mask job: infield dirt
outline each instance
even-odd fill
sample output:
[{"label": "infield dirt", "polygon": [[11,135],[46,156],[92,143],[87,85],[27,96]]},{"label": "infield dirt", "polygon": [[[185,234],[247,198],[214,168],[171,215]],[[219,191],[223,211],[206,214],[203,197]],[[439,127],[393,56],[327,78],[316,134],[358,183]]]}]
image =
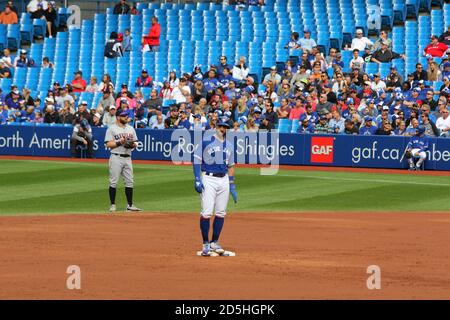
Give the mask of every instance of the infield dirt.
[{"label": "infield dirt", "polygon": [[[197,214],[167,214],[163,213],[41,216],[27,217],[0,217],[0,299],[9,299],[253,299],[448,299],[450,295],[450,252],[448,248],[450,241],[450,213],[351,213],[315,212],[278,214],[268,213],[232,214],[227,218],[221,242],[224,247],[237,253],[237,257],[198,258],[195,253],[201,245]],[[67,290],[66,285],[68,265],[78,265],[81,269],[81,290]],[[381,269],[381,290],[369,290],[366,285],[369,265],[378,265]]]}]

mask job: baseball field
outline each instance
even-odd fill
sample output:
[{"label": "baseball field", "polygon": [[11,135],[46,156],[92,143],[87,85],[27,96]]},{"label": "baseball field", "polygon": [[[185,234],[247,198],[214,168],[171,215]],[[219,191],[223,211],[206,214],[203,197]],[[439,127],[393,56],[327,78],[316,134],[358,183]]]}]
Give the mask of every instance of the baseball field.
[{"label": "baseball field", "polygon": [[[122,186],[117,191],[118,212],[112,216],[109,212],[107,160],[75,161],[60,159],[17,159],[2,157],[0,163],[0,298],[125,299],[359,299],[448,298],[450,294],[450,231],[450,174],[441,172],[421,172],[412,174],[394,170],[368,170],[300,168],[283,168],[274,176],[261,176],[258,168],[236,168],[236,181],[239,197],[238,204],[230,202],[221,242],[225,248],[236,252],[236,257],[198,257],[194,254],[202,247],[198,223],[200,203],[193,187],[192,167],[135,161],[135,204],[146,211],[139,214],[125,213],[125,198]],[[81,290],[69,290],[66,286],[67,266],[78,265],[81,271]],[[377,265],[381,271],[381,289],[369,290],[367,267]]]}]

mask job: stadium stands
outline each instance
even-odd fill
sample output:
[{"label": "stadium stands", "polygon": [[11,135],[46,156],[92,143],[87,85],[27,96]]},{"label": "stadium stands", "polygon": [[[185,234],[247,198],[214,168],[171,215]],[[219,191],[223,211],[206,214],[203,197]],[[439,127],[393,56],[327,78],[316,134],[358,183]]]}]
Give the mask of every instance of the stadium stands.
[{"label": "stadium stands", "polygon": [[[293,31],[301,33],[306,29],[311,30],[311,37],[316,40],[320,50],[326,55],[331,47],[342,49],[344,45],[350,43],[357,28],[361,28],[367,37],[379,33],[373,16],[374,8],[379,8],[381,16],[381,26],[389,29],[394,51],[406,54],[406,60],[395,60],[391,63],[367,63],[366,72],[387,77],[392,64],[403,77],[415,70],[416,63],[420,62],[426,65],[427,61],[422,53],[432,34],[442,34],[450,23],[450,4],[439,0],[266,0],[266,6],[251,6],[239,10],[233,6],[202,2],[196,4],[148,3],[138,3],[139,15],[114,15],[110,8],[104,13],[97,13],[92,20],[83,20],[80,28],[71,27],[65,32],[58,32],[56,38],[44,38],[43,43],[33,42],[34,37],[45,37],[45,22],[39,19],[31,20],[29,14],[21,14],[19,25],[0,25],[0,48],[8,47],[14,50],[20,49],[22,43],[31,42],[29,54],[36,62],[37,68],[16,68],[12,79],[0,79],[0,86],[7,91],[12,82],[20,88],[27,87],[39,96],[51,87],[53,82],[70,83],[76,70],[82,70],[84,80],[96,75],[99,80],[105,72],[110,75],[116,88],[125,82],[132,93],[135,89],[135,81],[144,67],[155,80],[160,83],[166,79],[170,70],[176,70],[178,74],[192,72],[194,65],[201,65],[204,72],[211,64],[217,64],[221,54],[227,56],[230,64],[234,64],[241,55],[247,57],[250,73],[261,80],[269,68],[275,65],[282,66],[290,58],[298,61],[302,50],[290,50],[285,48]],[[132,39],[132,51],[117,59],[104,58],[104,44],[112,31],[123,32],[130,28]],[[161,39],[160,52],[154,53],[150,52],[142,53],[140,49],[142,36],[148,33],[152,16],[156,16],[161,26]],[[58,11],[58,26],[66,26],[68,15],[67,9],[61,7]],[[349,62],[352,58],[352,51],[341,50],[345,73],[349,71]],[[80,98],[94,104],[100,100],[100,94],[85,92]],[[43,57],[48,57],[55,65],[54,69],[38,68]],[[280,131],[288,132],[292,131],[292,123],[279,123]],[[332,74],[331,68],[327,71]]]}]

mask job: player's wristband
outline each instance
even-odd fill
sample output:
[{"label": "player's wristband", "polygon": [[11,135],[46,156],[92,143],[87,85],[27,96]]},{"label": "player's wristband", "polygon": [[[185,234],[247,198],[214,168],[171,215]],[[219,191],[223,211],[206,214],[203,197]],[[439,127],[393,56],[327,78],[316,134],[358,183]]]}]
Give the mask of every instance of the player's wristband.
[{"label": "player's wristband", "polygon": [[235,182],[235,180],[234,176],[230,176],[229,179],[230,184]]},{"label": "player's wristband", "polygon": [[118,140],[115,142],[116,146],[116,147],[120,147],[122,145],[120,141],[121,140]]}]

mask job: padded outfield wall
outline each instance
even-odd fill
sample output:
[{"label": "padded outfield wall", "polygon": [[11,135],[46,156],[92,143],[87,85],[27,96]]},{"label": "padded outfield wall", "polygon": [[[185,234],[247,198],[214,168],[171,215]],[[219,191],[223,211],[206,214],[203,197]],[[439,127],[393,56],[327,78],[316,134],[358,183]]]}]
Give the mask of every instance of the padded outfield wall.
[{"label": "padded outfield wall", "polygon": [[[313,165],[374,168],[407,168],[406,160],[401,161],[406,146],[409,141],[408,137],[389,136],[325,135],[291,134],[263,134],[233,133],[233,147],[237,163],[266,163],[273,162],[283,165]],[[70,139],[72,132],[72,127],[57,126],[27,126],[7,125],[0,127],[0,155],[5,155],[70,157]],[[164,160],[171,161],[174,157],[183,160],[190,160],[196,146],[194,134],[185,130],[161,130],[139,129],[137,133],[139,140],[139,146],[133,153],[133,159],[150,160]],[[425,166],[425,170],[450,170],[450,139],[444,138],[429,138],[429,145],[428,156]],[[109,152],[104,145],[104,139],[106,128],[94,128],[94,149],[96,158],[109,158]]]}]

